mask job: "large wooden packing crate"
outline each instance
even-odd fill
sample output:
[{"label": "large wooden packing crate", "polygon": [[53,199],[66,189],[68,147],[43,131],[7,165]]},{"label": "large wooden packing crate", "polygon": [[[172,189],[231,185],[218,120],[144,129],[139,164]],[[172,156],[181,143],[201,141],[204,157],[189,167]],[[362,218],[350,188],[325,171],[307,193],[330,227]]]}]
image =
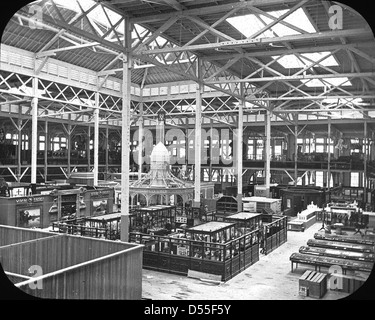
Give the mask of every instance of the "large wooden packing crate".
[{"label": "large wooden packing crate", "polygon": [[321,298],[326,294],[327,290],[327,274],[323,273],[321,273],[309,270],[306,270],[304,274],[300,277],[299,282],[299,292],[304,292],[305,294],[304,295],[314,298]]}]

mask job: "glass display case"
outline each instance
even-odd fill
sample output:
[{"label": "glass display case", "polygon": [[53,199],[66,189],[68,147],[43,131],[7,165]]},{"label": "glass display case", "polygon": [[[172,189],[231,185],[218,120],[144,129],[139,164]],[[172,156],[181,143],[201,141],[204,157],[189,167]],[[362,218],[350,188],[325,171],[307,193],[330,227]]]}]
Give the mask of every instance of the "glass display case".
[{"label": "glass display case", "polygon": [[262,214],[258,213],[246,212],[241,212],[228,216],[224,218],[224,222],[235,223],[237,228],[242,227],[249,228],[253,230],[254,229],[259,226],[259,225],[262,220]]},{"label": "glass display case", "polygon": [[205,223],[185,230],[186,238],[191,240],[198,241],[210,242],[215,243],[225,243],[235,238],[235,223],[211,221],[212,222]]},{"label": "glass display case", "polygon": [[176,206],[164,205],[153,205],[155,206],[144,207],[135,209],[130,218],[130,231],[133,232],[149,233],[158,234],[166,234],[172,230],[175,226],[176,214]]}]

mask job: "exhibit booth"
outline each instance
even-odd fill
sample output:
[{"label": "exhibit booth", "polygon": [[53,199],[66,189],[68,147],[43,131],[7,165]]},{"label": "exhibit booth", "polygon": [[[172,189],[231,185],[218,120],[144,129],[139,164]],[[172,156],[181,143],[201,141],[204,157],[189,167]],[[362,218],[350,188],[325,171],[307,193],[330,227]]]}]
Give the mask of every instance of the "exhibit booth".
[{"label": "exhibit booth", "polygon": [[28,193],[28,186],[18,187],[18,189],[24,188],[24,192],[19,191],[17,195],[10,196],[0,196],[0,224],[19,227],[30,228],[45,228],[50,227],[51,223],[73,215],[77,217],[92,216],[111,213],[113,212],[113,208],[114,192],[113,188],[76,187],[69,185],[64,185],[53,184],[49,185],[41,185],[36,187],[36,193],[32,194]]}]

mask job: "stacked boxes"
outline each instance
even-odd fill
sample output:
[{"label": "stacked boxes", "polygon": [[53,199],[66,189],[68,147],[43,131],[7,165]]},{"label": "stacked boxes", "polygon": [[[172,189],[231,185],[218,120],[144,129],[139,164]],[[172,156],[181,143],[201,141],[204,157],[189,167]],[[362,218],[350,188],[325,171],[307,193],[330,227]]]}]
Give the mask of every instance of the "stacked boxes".
[{"label": "stacked boxes", "polygon": [[299,293],[304,296],[308,296],[314,298],[322,298],[326,294],[327,290],[327,274],[315,272],[316,271],[306,270],[299,280]]}]

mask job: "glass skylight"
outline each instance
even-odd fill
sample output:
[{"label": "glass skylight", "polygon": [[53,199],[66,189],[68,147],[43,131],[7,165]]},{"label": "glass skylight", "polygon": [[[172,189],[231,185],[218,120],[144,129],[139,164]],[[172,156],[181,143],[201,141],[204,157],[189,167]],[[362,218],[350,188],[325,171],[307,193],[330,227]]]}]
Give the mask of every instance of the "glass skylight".
[{"label": "glass skylight", "polygon": [[[267,25],[274,21],[274,20],[265,16],[261,14],[257,16],[253,14],[246,15],[228,18],[226,21],[242,33],[245,37],[250,37],[254,34],[259,31]],[[308,33],[315,33],[316,30],[309,20],[302,8],[300,8],[282,20],[296,26],[300,29],[304,30]],[[256,37],[257,38],[284,36],[291,35],[296,35],[301,33],[280,23],[277,23],[276,25]],[[287,12],[289,10],[281,10],[277,11],[267,12],[276,18],[278,18]]]},{"label": "glass skylight", "polygon": [[363,99],[361,98],[355,98],[337,99],[328,98],[323,100],[322,99],[322,104],[327,104],[331,105],[336,104],[345,104],[343,103],[350,104],[348,103],[356,105],[357,104],[361,104],[363,103]]},{"label": "glass skylight", "polygon": [[[142,38],[143,37],[147,34],[148,30],[141,26],[137,24],[135,24],[132,33],[132,39],[136,41],[134,42],[138,44],[139,40],[138,36]],[[164,46],[167,41],[166,39],[160,36],[158,36],[150,45],[151,47],[156,48]],[[148,36],[147,35],[144,39],[145,42],[152,34],[153,33],[149,33]]]},{"label": "glass skylight", "polygon": [[[116,24],[115,30],[121,41],[124,35],[124,21],[119,22],[122,16],[116,12],[110,9],[100,5],[98,5],[87,14],[87,17],[90,21],[93,27],[99,35],[103,35]],[[74,19],[82,14],[80,5],[84,11],[87,11],[97,4],[97,2],[90,0],[53,0],[55,4],[59,7],[70,10],[76,13],[76,16],[71,19]],[[136,23],[132,32],[132,39],[135,40],[135,44],[139,42],[137,35],[138,34],[141,38],[149,31]],[[150,45],[151,47],[156,48],[164,46],[168,40],[159,35]],[[111,33],[107,35],[105,39],[109,41],[117,41],[118,39]],[[144,41],[152,35],[150,34],[145,37]]]},{"label": "glass skylight", "polygon": [[282,57],[283,58],[278,59],[280,56],[271,56],[275,59],[277,59],[277,62],[287,69],[301,69],[307,67],[313,63],[310,61],[316,62],[326,57],[328,57],[314,66],[319,66],[319,64],[326,67],[335,66],[339,66],[337,60],[332,56],[330,52],[316,52],[314,53],[303,53],[298,56],[294,55],[286,55]]},{"label": "glass skylight", "polygon": [[[106,13],[111,21],[112,25],[116,24],[120,20],[121,16],[117,13],[107,8],[103,8],[100,6],[98,6],[86,15],[92,20],[97,22],[106,27],[111,28],[110,24],[105,14]],[[71,10],[80,14],[81,12],[79,5],[86,11],[95,5],[96,5],[96,2],[89,0],[54,0],[55,4],[61,7]],[[104,14],[103,10],[107,11]]]},{"label": "glass skylight", "polygon": [[318,79],[305,79],[301,80],[306,86],[311,87],[318,87],[337,86],[352,86],[352,84],[347,77],[338,77],[336,78],[326,78],[322,81]]}]

